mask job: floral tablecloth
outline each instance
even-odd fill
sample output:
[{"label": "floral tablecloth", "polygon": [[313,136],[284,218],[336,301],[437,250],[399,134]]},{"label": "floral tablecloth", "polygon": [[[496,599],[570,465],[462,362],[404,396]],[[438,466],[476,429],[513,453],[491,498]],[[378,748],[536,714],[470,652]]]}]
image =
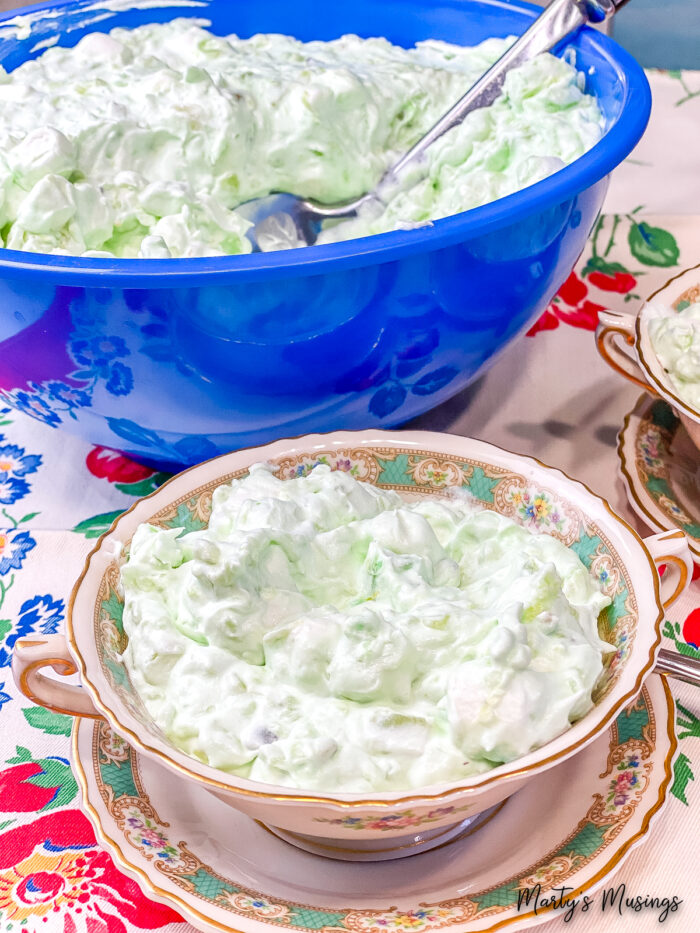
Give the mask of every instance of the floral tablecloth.
[{"label": "floral tablecloth", "polygon": [[[16,638],[62,630],[67,600],[87,547],[124,508],[167,478],[112,451],[93,447],[18,412],[0,408],[0,896],[0,933],[133,933],[140,930],[192,933],[192,928],[169,909],[148,900],[135,883],[123,875],[96,843],[93,831],[82,811],[69,760],[70,719],[31,705],[13,686],[9,665]],[[641,299],[680,268],[700,262],[700,173],[696,170],[700,142],[700,73],[652,73],[654,110],[649,133],[613,180],[605,208],[584,256],[546,313],[479,383],[413,423],[418,427],[476,436],[563,468],[608,498],[616,509],[644,533],[645,529],[629,509],[616,470],[615,436],[639,393],[609,371],[596,354],[592,335],[600,308],[636,310]],[[680,747],[669,806],[644,846],[625,862],[618,875],[631,893],[660,897],[677,895],[684,903],[666,922],[676,932],[696,930],[699,912],[700,816],[700,693],[690,687],[673,683]],[[700,581],[671,611],[665,631],[671,646],[700,657]],[[657,927],[656,912],[605,918],[605,929],[638,931]],[[592,914],[575,917],[570,925],[582,931],[600,930],[603,920]],[[551,930],[565,922],[560,916],[547,924]],[[66,547],[66,529],[73,533]]]}]

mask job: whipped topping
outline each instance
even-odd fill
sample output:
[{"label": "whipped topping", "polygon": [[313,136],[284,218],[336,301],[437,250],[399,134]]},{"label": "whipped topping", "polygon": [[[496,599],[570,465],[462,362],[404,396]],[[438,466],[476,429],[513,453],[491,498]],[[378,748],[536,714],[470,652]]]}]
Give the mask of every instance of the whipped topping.
[{"label": "whipped topping", "polygon": [[672,386],[683,401],[700,413],[700,302],[694,302],[679,311],[650,305],[648,329],[654,351],[662,365]]},{"label": "whipped topping", "polygon": [[[249,200],[278,190],[331,203],[353,198],[371,189],[382,175],[503,52],[511,40],[489,39],[470,49],[430,39],[406,50],[383,40],[346,36],[330,42],[302,42],[284,35],[258,35],[248,39],[216,36],[189,18],[86,36],[73,48],[52,47],[8,74],[0,68],[0,244],[13,249],[59,254],[130,258],[196,257],[250,252],[249,221],[237,207]],[[508,74],[502,96],[489,108],[475,112],[431,148],[424,177],[409,177],[379,216],[364,213],[352,220],[328,225],[319,242],[351,238],[424,223],[491,201],[538,181],[580,156],[602,136],[603,119],[594,98],[583,92],[583,77],[569,64],[546,53]],[[273,237],[269,249],[286,245]]]},{"label": "whipped topping", "polygon": [[591,692],[603,668],[602,654],[613,649],[598,637],[598,614],[610,602],[576,554],[550,535],[536,535],[496,512],[475,509],[467,497],[409,501],[321,464],[305,476],[281,482],[267,466],[258,463],[245,478],[216,488],[208,528],[194,532],[139,525],[120,575],[125,599],[123,625],[129,640],[123,661],[151,717],[177,747],[217,768],[258,781],[308,789],[355,792],[414,788],[480,773],[522,755],[556,737],[592,707]]}]

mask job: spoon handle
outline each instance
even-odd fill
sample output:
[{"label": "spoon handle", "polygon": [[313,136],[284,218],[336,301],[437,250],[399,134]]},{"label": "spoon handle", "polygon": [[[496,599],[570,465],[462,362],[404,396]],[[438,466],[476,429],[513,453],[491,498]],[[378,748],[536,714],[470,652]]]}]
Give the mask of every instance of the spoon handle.
[{"label": "spoon handle", "polygon": [[688,657],[662,648],[659,652],[655,667],[655,671],[684,681],[695,686],[700,686],[700,660]]},{"label": "spoon handle", "polygon": [[509,71],[552,47],[587,23],[601,23],[611,16],[628,0],[553,0],[526,31],[495,63],[418,142],[389,169],[380,182],[377,191],[391,187],[409,164],[419,161],[427,149],[450,129],[462,122],[469,112],[491,105],[500,94],[506,75]]}]

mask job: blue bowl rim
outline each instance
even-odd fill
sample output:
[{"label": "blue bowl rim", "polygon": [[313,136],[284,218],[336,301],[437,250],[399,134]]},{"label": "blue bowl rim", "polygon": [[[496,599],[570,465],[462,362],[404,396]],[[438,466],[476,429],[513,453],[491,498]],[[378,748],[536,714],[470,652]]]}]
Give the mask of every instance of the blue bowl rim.
[{"label": "blue bowl rim", "polygon": [[[567,200],[605,178],[633,149],[643,134],[651,113],[651,91],[643,69],[629,53],[605,35],[587,26],[581,31],[598,55],[608,61],[624,77],[621,115],[595,146],[574,162],[537,183],[491,203],[440,219],[425,226],[299,249],[229,256],[168,259],[105,259],[56,255],[0,248],[0,273],[18,277],[28,273],[65,284],[86,285],[85,279],[99,278],[94,287],[117,285],[154,288],[214,284],[215,279],[268,279],[326,274],[356,267],[378,264],[453,245],[518,222],[526,216]],[[43,3],[10,10],[0,17],[0,29],[15,17],[84,4],[81,0],[49,0]],[[482,3],[535,17],[542,8],[523,0],[478,0]],[[208,0],[199,6],[177,8],[180,16],[202,15]],[[100,3],[92,1],[90,8],[100,11]]]}]

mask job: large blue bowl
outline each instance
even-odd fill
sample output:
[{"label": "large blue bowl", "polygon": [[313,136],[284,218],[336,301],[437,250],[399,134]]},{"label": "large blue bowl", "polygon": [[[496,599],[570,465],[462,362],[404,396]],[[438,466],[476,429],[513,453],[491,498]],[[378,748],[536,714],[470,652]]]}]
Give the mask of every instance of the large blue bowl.
[{"label": "large blue bowl", "polygon": [[[142,459],[170,465],[190,464],[231,449],[313,431],[396,425],[438,404],[484,372],[500,351],[541,313],[570,272],[600,211],[610,171],[629,153],[643,133],[650,111],[650,93],[644,74],[632,58],[607,37],[586,28],[573,43],[577,64],[606,117],[606,135],[591,151],[550,178],[492,204],[437,221],[431,227],[270,254],[178,260],[111,260],[59,257],[0,249],[0,390],[9,404],[47,423]],[[9,70],[41,52],[36,47],[58,35],[61,45],[73,45],[88,32],[188,16],[207,17],[216,33],[283,32],[305,39],[329,39],[348,32],[383,36],[403,46],[431,36],[465,45],[524,31],[539,9],[528,4],[493,0],[294,0],[211,0],[187,6],[99,12],[99,1],[33,6],[30,20],[0,22],[0,63]]]}]

